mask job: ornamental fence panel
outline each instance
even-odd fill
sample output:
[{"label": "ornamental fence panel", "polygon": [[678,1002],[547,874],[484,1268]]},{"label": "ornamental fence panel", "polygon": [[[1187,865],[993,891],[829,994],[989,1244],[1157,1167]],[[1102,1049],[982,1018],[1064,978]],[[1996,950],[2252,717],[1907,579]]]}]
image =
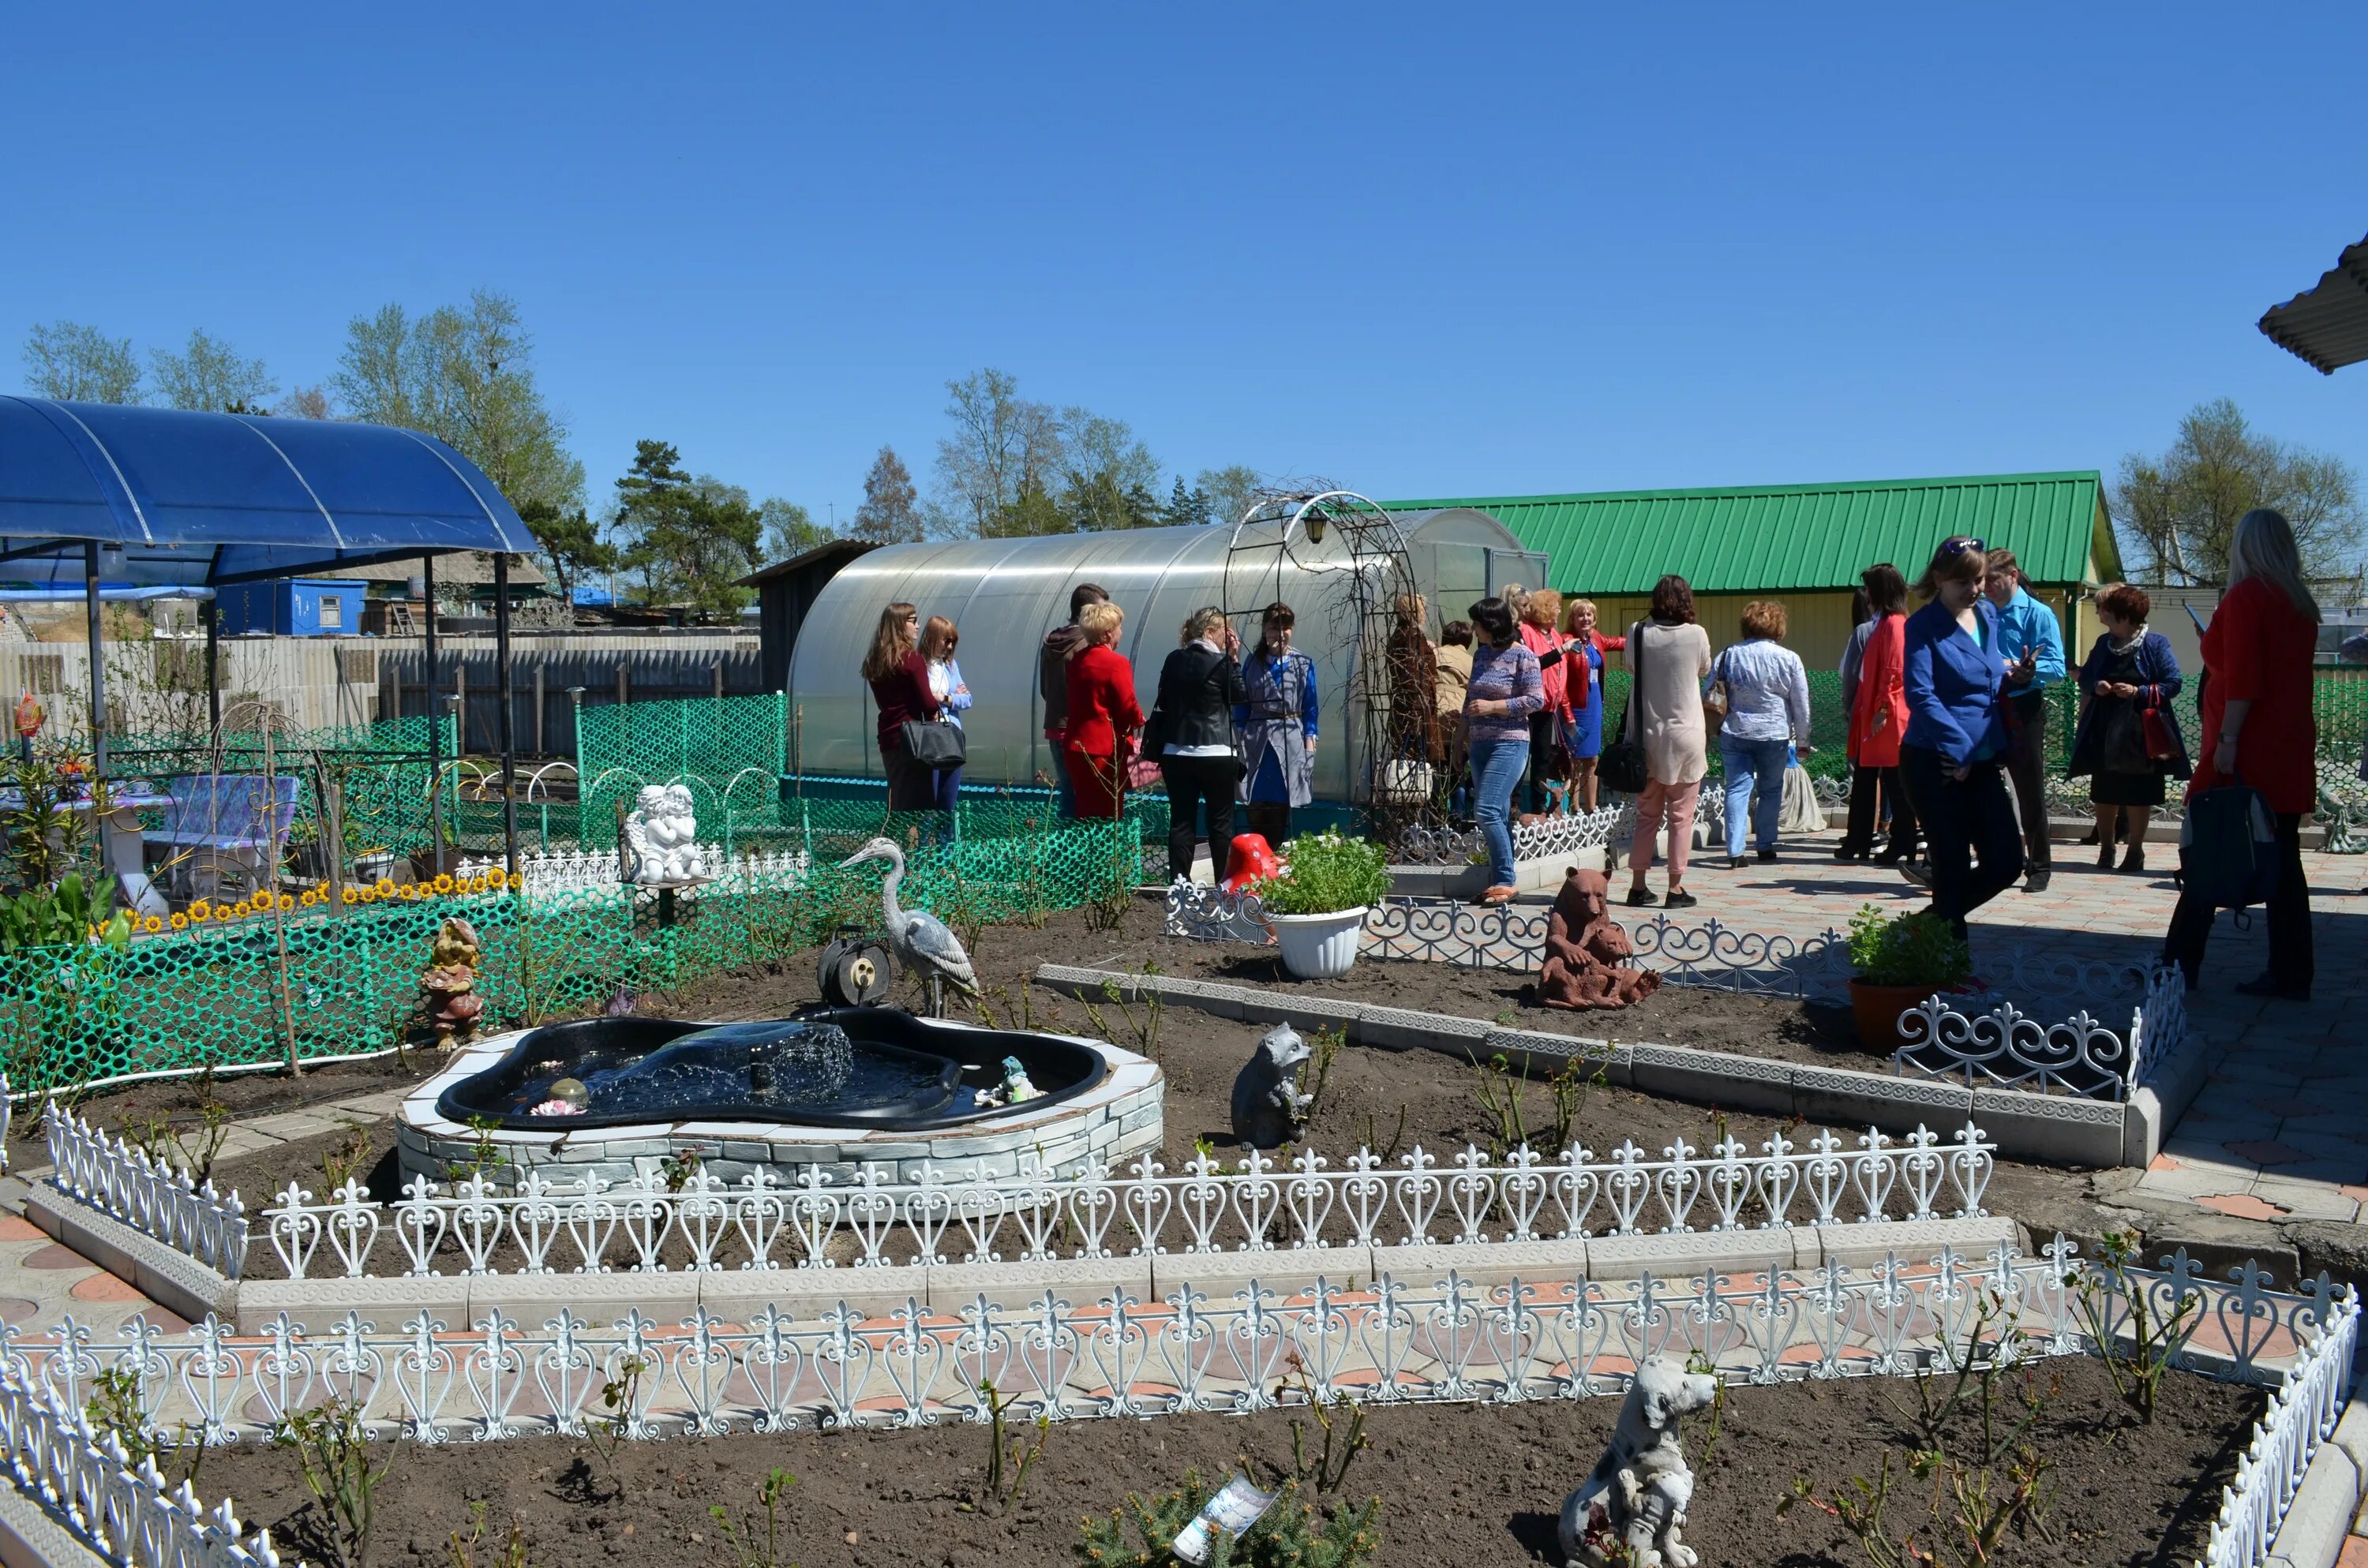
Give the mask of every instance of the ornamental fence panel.
[{"label": "ornamental fence panel", "polygon": [[2086,1265],[2060,1237],[2034,1260],[1999,1247],[1979,1260],[1943,1251],[1913,1267],[1894,1255],[1862,1271],[1834,1262],[1814,1269],[1610,1281],[1574,1277],[1478,1284],[1452,1270],[1435,1282],[1342,1285],[1289,1271],[1215,1299],[1188,1284],[1150,1303],[1121,1289],[1082,1306],[1053,1291],[1006,1304],[982,1295],[956,1310],[908,1302],[874,1316],[842,1303],[804,1319],[764,1303],[736,1324],[703,1308],[668,1327],[635,1310],[598,1327],[564,1308],[536,1328],[493,1311],[460,1329],[423,1310],[386,1333],[354,1312],[313,1333],[284,1316],[247,1336],[215,1318],[171,1336],[135,1318],[115,1342],[70,1319],[38,1338],[0,1324],[0,1379],[79,1412],[105,1373],[117,1373],[154,1438],[216,1445],[264,1437],[288,1417],[334,1399],[355,1409],[374,1432],[427,1442],[575,1433],[610,1417],[603,1386],[620,1388],[620,1435],[642,1438],[753,1431],[908,1426],[988,1420],[987,1392],[1022,1420],[1251,1411],[1344,1397],[1368,1403],[1565,1400],[1619,1392],[1645,1358],[1702,1356],[1726,1379],[1754,1383],[1918,1371],[1938,1357],[2003,1364],[2128,1343],[2138,1313],[2168,1335],[2170,1364],[2233,1381],[2285,1388],[2308,1422],[2262,1442],[2241,1482],[2272,1517],[2336,1392],[2347,1390],[2354,1295],[2321,1278],[2302,1292],[2281,1292],[2248,1264],[2214,1283],[2181,1250],[2155,1271]]},{"label": "ornamental fence panel", "polygon": [[1871,1130],[1850,1144],[1827,1131],[1798,1146],[1780,1133],[1753,1153],[1732,1137],[1703,1152],[1678,1141],[1655,1157],[1628,1142],[1605,1159],[1578,1145],[1552,1155],[1520,1146],[1499,1162],[1471,1145],[1444,1163],[1417,1146],[1393,1166],[1366,1148],[1338,1166],[1310,1150],[1281,1165],[1254,1151],[1235,1169],[1201,1153],[1175,1175],[1148,1156],[1123,1172],[893,1182],[885,1166],[866,1165],[859,1181],[842,1184],[812,1167],[788,1184],[761,1169],[728,1184],[700,1167],[680,1180],[645,1171],[628,1183],[553,1183],[532,1168],[511,1187],[477,1174],[442,1187],[416,1176],[400,1201],[380,1206],[352,1179],[323,1201],[291,1183],[263,1214],[265,1232],[289,1278],[359,1277],[393,1261],[401,1275],[772,1270],[842,1267],[831,1246],[852,1244],[851,1267],[1279,1252],[1755,1230],[1975,1216],[1994,1168],[1994,1146],[1970,1123],[1948,1139],[1925,1128],[1897,1138]]},{"label": "ornamental fence panel", "polygon": [[249,1236],[249,1219],[237,1194],[220,1192],[211,1179],[199,1185],[188,1172],[105,1134],[52,1100],[45,1110],[44,1126],[52,1171],[47,1179],[55,1188],[116,1218],[234,1280],[242,1276]]}]

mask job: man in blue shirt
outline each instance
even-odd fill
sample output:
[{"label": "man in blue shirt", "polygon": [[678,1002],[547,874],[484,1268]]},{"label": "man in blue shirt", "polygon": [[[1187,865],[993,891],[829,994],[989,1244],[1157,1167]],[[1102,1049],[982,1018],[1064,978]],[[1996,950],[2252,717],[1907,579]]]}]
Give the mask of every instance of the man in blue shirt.
[{"label": "man in blue shirt", "polygon": [[2015,795],[2024,840],[2028,893],[2043,891],[2050,881],[2048,814],[2044,787],[2047,710],[2044,688],[2066,678],[2066,667],[2060,625],[2055,613],[2026,592],[2017,559],[2010,550],[1988,551],[1984,592],[1998,612],[2000,653],[2006,666],[2001,701],[2007,711],[2009,747],[2002,760]]}]

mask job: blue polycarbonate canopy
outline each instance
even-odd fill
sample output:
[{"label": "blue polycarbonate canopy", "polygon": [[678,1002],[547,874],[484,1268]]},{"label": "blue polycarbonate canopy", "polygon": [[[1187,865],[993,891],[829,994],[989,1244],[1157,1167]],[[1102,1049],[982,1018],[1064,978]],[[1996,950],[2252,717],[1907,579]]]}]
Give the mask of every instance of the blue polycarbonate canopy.
[{"label": "blue polycarbonate canopy", "polygon": [[108,577],[139,585],[221,585],[289,575],[333,575],[336,568],[460,551],[529,553],[539,546],[512,506],[479,469],[447,443],[417,431],[369,424],[181,411],[0,395],[0,583],[82,582],[85,540],[122,549],[120,568],[108,550]]}]

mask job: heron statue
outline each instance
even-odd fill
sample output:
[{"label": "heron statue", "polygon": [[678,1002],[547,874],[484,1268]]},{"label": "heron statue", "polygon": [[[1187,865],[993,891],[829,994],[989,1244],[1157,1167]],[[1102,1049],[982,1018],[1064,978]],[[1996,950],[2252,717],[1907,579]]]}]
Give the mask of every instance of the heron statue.
[{"label": "heron statue", "polygon": [[897,959],[925,977],[928,990],[930,1017],[943,1017],[942,984],[950,981],[961,993],[975,996],[978,989],[971,960],[951,930],[936,917],[923,911],[905,912],[897,903],[897,891],[905,869],[904,855],[896,844],[885,837],[875,837],[838,868],[844,869],[868,861],[885,860],[891,864],[881,889],[887,945]]}]

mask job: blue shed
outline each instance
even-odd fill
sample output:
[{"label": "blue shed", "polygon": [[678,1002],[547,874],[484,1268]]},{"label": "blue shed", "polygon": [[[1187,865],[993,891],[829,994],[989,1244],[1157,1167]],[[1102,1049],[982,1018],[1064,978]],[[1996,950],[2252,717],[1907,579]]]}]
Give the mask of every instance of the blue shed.
[{"label": "blue shed", "polygon": [[294,578],[269,580],[223,586],[217,592],[221,631],[225,635],[257,632],[301,636],[357,634],[359,631],[366,584],[357,581]]}]

